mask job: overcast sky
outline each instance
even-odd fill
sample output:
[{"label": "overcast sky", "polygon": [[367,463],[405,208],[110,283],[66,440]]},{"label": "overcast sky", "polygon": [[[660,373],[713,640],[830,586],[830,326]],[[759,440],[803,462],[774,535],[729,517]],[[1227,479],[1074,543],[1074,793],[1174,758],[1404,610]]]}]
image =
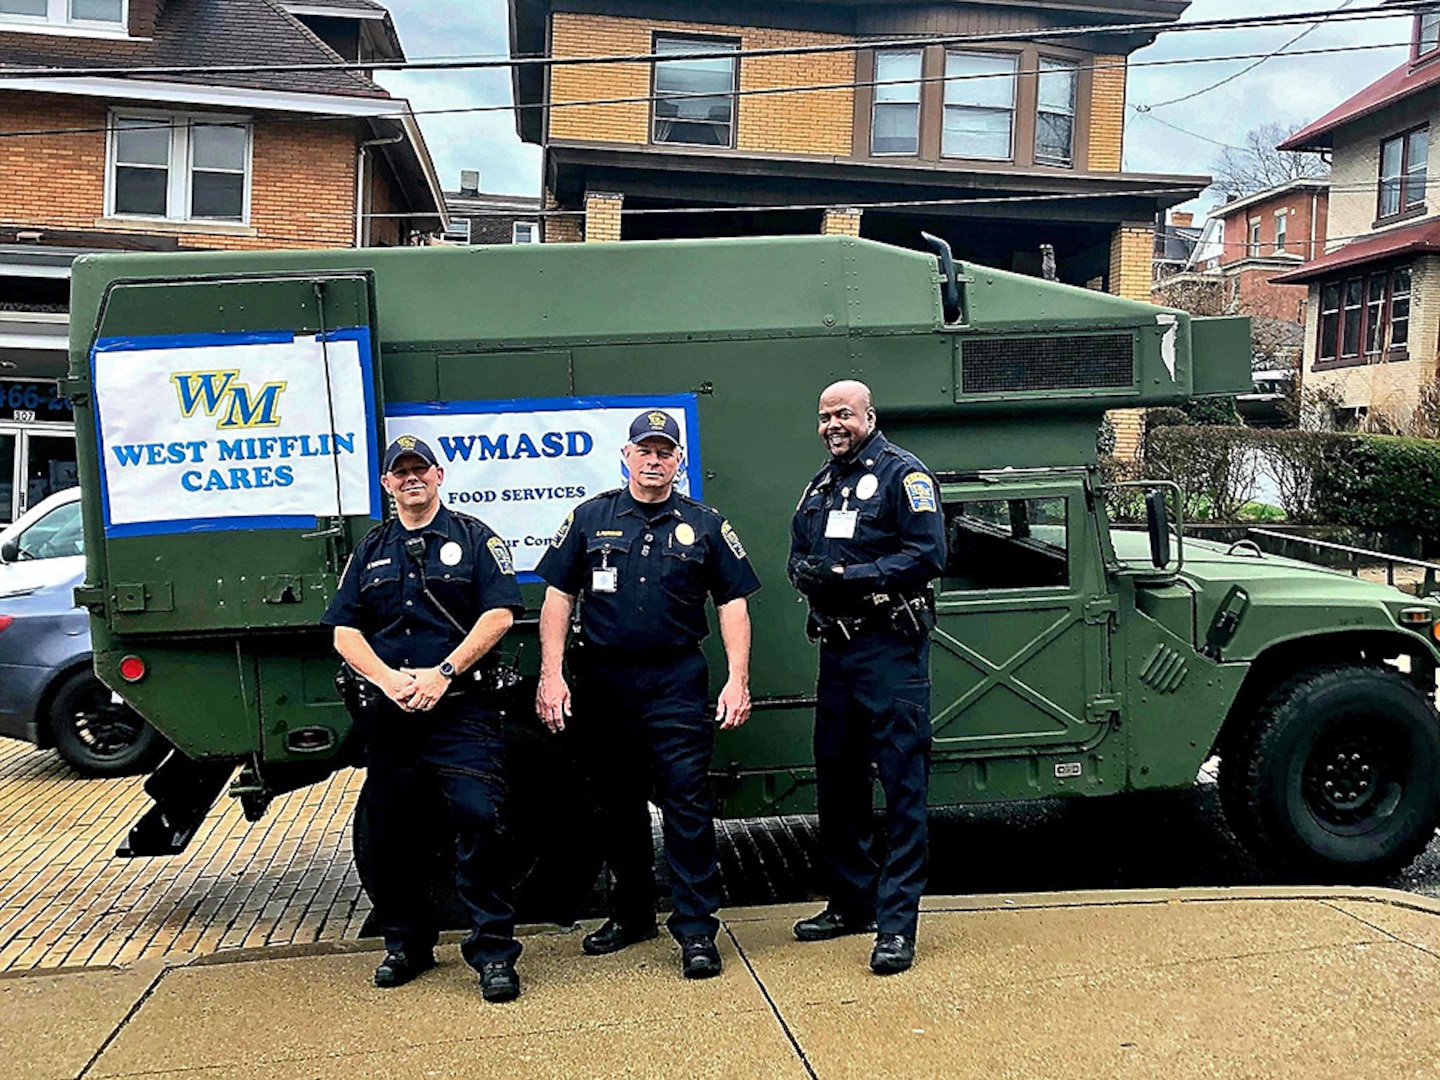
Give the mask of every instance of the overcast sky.
[{"label": "overcast sky", "polygon": [[[1394,47],[1331,55],[1278,57],[1236,80],[1190,101],[1154,110],[1153,115],[1206,139],[1185,134],[1127,109],[1125,169],[1138,172],[1209,174],[1221,149],[1215,142],[1242,145],[1247,131],[1266,122],[1299,124],[1316,118],[1405,59],[1411,21],[1409,17],[1323,26],[1291,48],[1303,50],[1349,45],[1394,43]],[[456,73],[393,73],[380,78],[390,92],[408,98],[416,110],[445,188],[455,190],[461,168],[479,168],[485,191],[537,195],[539,190],[539,150],[518,140],[511,111],[427,116],[425,111],[510,104],[508,71]],[[506,4],[501,0],[387,0],[398,31],[410,59],[463,55],[504,57],[507,49]],[[1264,52],[1279,47],[1304,28],[1298,25],[1269,29],[1165,34],[1154,45],[1133,55],[1132,62]],[[1128,101],[1136,106],[1162,102],[1199,89],[1245,67],[1250,60],[1133,68],[1129,74]],[[1184,22],[1338,7],[1341,0],[1194,0]],[[1369,0],[1360,0],[1351,7],[1371,7]]]}]

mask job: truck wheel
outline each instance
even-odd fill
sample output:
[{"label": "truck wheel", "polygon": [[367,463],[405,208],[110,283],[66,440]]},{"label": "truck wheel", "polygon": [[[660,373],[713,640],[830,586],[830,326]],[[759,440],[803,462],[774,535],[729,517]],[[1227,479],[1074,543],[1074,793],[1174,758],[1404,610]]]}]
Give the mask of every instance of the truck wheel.
[{"label": "truck wheel", "polygon": [[49,709],[48,722],[56,751],[76,772],[89,777],[114,777],[148,770],[157,764],[168,748],[166,741],[129,706],[113,701],[111,691],[88,670],[80,670],[67,677],[55,693]]},{"label": "truck wheel", "polygon": [[1412,862],[1432,840],[1440,813],[1440,717],[1422,692],[1398,672],[1374,665],[1351,664],[1303,671],[1276,688],[1242,731],[1230,739],[1221,759],[1220,790],[1226,818],[1237,837],[1262,864],[1285,875],[1328,880],[1384,880]]}]

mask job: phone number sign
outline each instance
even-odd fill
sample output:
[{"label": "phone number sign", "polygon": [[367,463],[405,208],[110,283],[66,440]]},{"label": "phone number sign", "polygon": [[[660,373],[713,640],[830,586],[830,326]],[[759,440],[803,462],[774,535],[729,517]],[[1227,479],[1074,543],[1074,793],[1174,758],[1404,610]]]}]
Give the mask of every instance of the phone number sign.
[{"label": "phone number sign", "polygon": [[59,395],[57,384],[51,381],[6,381],[0,381],[0,419],[16,422],[73,422],[73,411],[69,401]]}]

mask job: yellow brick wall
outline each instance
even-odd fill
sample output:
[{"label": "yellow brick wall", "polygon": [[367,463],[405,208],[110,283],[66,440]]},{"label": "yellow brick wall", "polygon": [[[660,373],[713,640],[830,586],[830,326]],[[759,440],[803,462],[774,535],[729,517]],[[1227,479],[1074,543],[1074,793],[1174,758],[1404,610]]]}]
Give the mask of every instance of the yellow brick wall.
[{"label": "yellow brick wall", "polygon": [[[741,151],[849,155],[853,141],[854,99],[852,88],[814,92],[743,96],[738,101],[736,146]],[[654,31],[739,37],[743,50],[841,43],[851,39],[830,34],[681,22],[666,22],[558,12],[552,16],[552,57],[574,57],[650,53]],[[645,101],[626,104],[562,107],[551,110],[549,134],[554,139],[645,144],[649,141],[650,105]],[[855,56],[850,52],[827,54],[747,58],[740,61],[741,91],[816,84],[854,84]],[[551,74],[551,102],[556,104],[605,98],[643,98],[650,94],[651,78],[647,63],[556,67]]]},{"label": "yellow brick wall", "polygon": [[[584,241],[584,235],[582,227],[583,215],[579,212],[548,215],[544,217],[542,226],[544,243],[572,243]],[[544,192],[543,201],[544,209],[548,211],[557,209],[558,203],[553,193],[547,188]]]},{"label": "yellow brick wall", "polygon": [[1092,81],[1092,116],[1089,140],[1088,167],[1090,171],[1119,172],[1122,163],[1126,92],[1126,57],[1102,55],[1096,57]]},{"label": "yellow brick wall", "polygon": [[856,209],[827,209],[822,220],[821,235],[841,235],[859,237],[862,212]]},{"label": "yellow brick wall", "polygon": [[[1149,302],[1151,298],[1154,236],[1153,226],[1121,225],[1111,236],[1110,292],[1131,299]],[[1139,458],[1144,430],[1144,409],[1113,410],[1109,415],[1116,434],[1115,456],[1127,460]]]},{"label": "yellow brick wall", "polygon": [[619,241],[621,237],[621,213],[623,205],[623,195],[605,192],[588,192],[586,196],[585,242]]}]

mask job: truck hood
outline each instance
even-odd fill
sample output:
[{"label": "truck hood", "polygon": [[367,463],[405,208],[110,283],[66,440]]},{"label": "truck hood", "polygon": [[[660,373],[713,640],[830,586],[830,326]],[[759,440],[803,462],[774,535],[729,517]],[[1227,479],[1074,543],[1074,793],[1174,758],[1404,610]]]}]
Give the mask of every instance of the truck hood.
[{"label": "truck hood", "polygon": [[[1360,630],[1376,630],[1420,638],[1438,656],[1440,649],[1426,626],[1416,630],[1401,627],[1396,618],[1401,608],[1427,607],[1440,620],[1440,601],[1417,598],[1386,584],[1363,580],[1339,571],[1280,556],[1230,553],[1230,545],[1186,538],[1180,579],[1190,585],[1195,601],[1194,625],[1197,645],[1204,640],[1209,623],[1231,587],[1238,585],[1249,595],[1249,605],[1225,654],[1226,659],[1251,659],[1273,643],[1300,637]],[[1115,531],[1111,534],[1117,557],[1126,565],[1144,569],[1150,566],[1148,538],[1143,532]]]}]

